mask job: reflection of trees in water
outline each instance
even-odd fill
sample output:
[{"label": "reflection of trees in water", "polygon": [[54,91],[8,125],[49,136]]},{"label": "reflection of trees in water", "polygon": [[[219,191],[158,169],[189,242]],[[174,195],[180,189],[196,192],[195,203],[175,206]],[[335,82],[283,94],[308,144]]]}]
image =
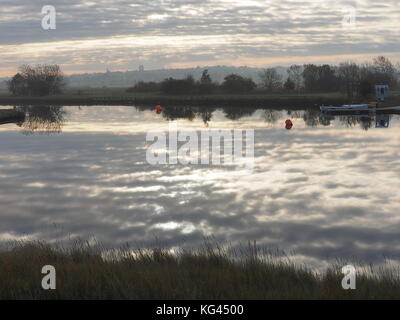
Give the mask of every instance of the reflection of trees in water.
[{"label": "reflection of trees in water", "polygon": [[212,118],[213,114],[216,109],[217,108],[206,107],[204,108],[203,108],[199,111],[196,114],[201,117],[201,118],[206,126],[208,126],[210,121],[212,120]]},{"label": "reflection of trees in water", "polygon": [[263,111],[262,116],[265,121],[265,122],[273,124],[277,122],[279,120],[283,119],[283,112],[279,110],[267,109]]},{"label": "reflection of trees in water", "polygon": [[204,124],[208,126],[208,124],[211,120],[214,112],[217,108],[207,107],[173,107],[169,106],[163,108],[163,117],[167,120],[171,120],[184,119],[192,121],[196,118],[200,118],[203,120]]},{"label": "reflection of trees in water", "polygon": [[315,109],[307,109],[309,110],[305,110],[303,115],[303,119],[306,125],[312,127],[319,126],[317,125],[321,124],[321,120],[320,116],[321,112],[319,110]]},{"label": "reflection of trees in water", "polygon": [[[298,119],[302,118],[308,127],[325,126],[330,126],[332,122],[336,120],[347,127],[353,127],[359,125],[362,129],[367,130],[374,126],[375,119],[375,115],[335,115],[322,113],[319,109],[314,108],[303,110],[288,110],[242,107],[223,107],[223,108],[199,106],[164,106],[162,116],[167,120],[187,119],[191,121],[197,118],[202,119],[206,127],[212,119],[213,113],[217,110],[222,110],[226,118],[230,120],[238,120],[244,117],[251,117],[256,111],[260,111],[261,117],[265,122],[273,124],[288,117]],[[137,106],[136,109],[142,111],[149,110],[149,107],[145,107]]]},{"label": "reflection of trees in water", "polygon": [[231,120],[237,120],[243,117],[250,116],[254,115],[252,114],[258,109],[254,108],[253,108],[233,107],[224,107],[222,109],[226,117],[227,118]]},{"label": "reflection of trees in water", "polygon": [[[222,110],[226,118],[232,120],[237,120],[243,117],[252,115],[258,108],[229,107],[219,108],[215,107],[201,106],[163,106],[162,116],[167,120],[171,120],[184,119],[191,121],[197,118],[201,118],[206,125],[212,120],[213,114],[216,110]],[[151,107],[141,106],[135,106],[136,109],[140,111],[145,111],[153,108]]]},{"label": "reflection of trees in water", "polygon": [[361,128],[365,130],[366,131],[371,128],[373,123],[375,122],[373,118],[371,117],[363,117],[361,118],[360,119],[360,124]]},{"label": "reflection of trees in water", "polygon": [[61,133],[63,125],[65,121],[66,112],[62,106],[20,106],[16,108],[26,114],[25,121],[20,125],[24,131],[23,133],[27,135],[37,132],[41,134]]},{"label": "reflection of trees in water", "polygon": [[139,105],[135,105],[134,108],[139,111],[147,111],[152,107],[147,106]]},{"label": "reflection of trees in water", "polygon": [[193,121],[196,117],[194,109],[191,107],[181,107],[177,106],[172,107],[168,106],[169,107],[164,107],[163,110],[162,114],[165,119],[168,120],[186,119],[190,121]]},{"label": "reflection of trees in water", "polygon": [[334,117],[324,116],[321,115],[319,119],[320,124],[324,126],[329,126],[331,125],[331,121],[334,120]]},{"label": "reflection of trees in water", "polygon": [[303,114],[303,111],[301,110],[289,110],[288,109],[287,114],[293,118],[301,118]]},{"label": "reflection of trees in water", "polygon": [[342,115],[336,116],[328,114],[322,114],[319,110],[315,109],[309,109],[305,110],[302,116],[304,121],[307,126],[311,127],[315,127],[319,125],[328,126],[332,124],[330,123],[336,119],[347,127],[353,127],[357,125],[360,125],[362,129],[367,130],[372,127],[373,121],[374,123],[374,118],[368,115],[363,116],[355,115]]},{"label": "reflection of trees in water", "polygon": [[344,125],[349,128],[354,127],[358,125],[363,129],[367,131],[367,130],[371,128],[373,123],[375,122],[374,117],[367,115],[363,116],[355,115],[342,115],[338,118],[340,122],[340,123]]}]

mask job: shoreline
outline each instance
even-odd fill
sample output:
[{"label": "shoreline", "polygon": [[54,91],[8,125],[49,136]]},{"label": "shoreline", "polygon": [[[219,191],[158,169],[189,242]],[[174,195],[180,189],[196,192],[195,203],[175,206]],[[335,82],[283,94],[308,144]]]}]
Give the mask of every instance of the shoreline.
[{"label": "shoreline", "polygon": [[[126,106],[137,105],[152,106],[160,104],[162,105],[189,106],[224,107],[230,106],[237,107],[261,107],[297,109],[304,108],[318,108],[322,105],[341,105],[349,102],[346,98],[340,97],[333,97],[321,95],[266,95],[260,94],[238,95],[192,95],[172,96],[153,94],[121,95],[101,95],[89,96],[69,95],[65,95],[41,97],[18,97],[6,95],[0,95],[0,105],[38,105],[42,104],[53,105],[72,105],[83,106],[104,105],[115,106],[119,105]],[[400,97],[398,100],[400,106]]]},{"label": "shoreline", "polygon": [[[180,95],[142,94],[132,94],[128,95],[118,91],[107,91],[103,94],[96,89],[92,94],[83,95],[68,93],[61,95],[41,97],[23,97],[0,94],[0,106],[17,105],[41,105],[70,106],[92,106],[96,105],[115,106],[153,106],[157,105],[170,106],[222,107],[237,107],[285,109],[291,110],[302,109],[319,109],[320,106],[335,106],[349,104],[369,104],[374,99],[367,99],[357,98],[350,100],[338,94],[304,94],[296,95],[274,94],[266,94],[228,95],[224,94],[202,95]],[[389,107],[400,106],[400,93],[389,98],[386,102],[382,104],[382,107]]]}]

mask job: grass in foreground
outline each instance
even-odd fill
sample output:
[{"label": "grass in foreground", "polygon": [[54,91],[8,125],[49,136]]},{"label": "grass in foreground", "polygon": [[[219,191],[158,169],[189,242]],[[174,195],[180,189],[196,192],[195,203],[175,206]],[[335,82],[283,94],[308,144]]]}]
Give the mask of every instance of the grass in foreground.
[{"label": "grass in foreground", "polygon": [[[39,242],[20,242],[9,245],[7,249],[0,252],[0,299],[212,299],[396,299],[400,298],[400,282],[397,269],[387,272],[369,272],[357,276],[357,290],[346,291],[341,288],[342,275],[339,266],[333,266],[322,274],[317,274],[301,266],[297,266],[288,259],[278,259],[271,255],[261,255],[254,246],[234,250],[206,244],[203,248],[196,251],[181,250],[178,254],[172,254],[160,249],[145,251],[125,248],[104,252],[100,246],[92,246],[84,242],[77,242],[71,247],[52,246]],[[46,291],[41,288],[42,275],[41,270],[44,265],[53,265],[57,272],[57,289],[53,291]]]}]

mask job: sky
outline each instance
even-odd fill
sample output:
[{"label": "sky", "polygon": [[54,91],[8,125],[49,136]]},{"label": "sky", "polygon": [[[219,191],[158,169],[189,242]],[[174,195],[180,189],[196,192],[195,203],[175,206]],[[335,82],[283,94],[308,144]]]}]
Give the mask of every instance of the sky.
[{"label": "sky", "polygon": [[[0,77],[13,75],[21,64],[58,63],[66,73],[103,72],[107,70],[136,70],[140,64],[147,69],[174,68],[221,65],[260,67],[309,63],[336,63],[346,60],[363,62],[379,55],[384,55],[396,62],[400,61],[399,47],[400,29],[400,5],[398,0],[338,0],[334,1],[320,0],[163,0],[102,0],[90,1],[68,0],[0,0]],[[42,8],[46,5],[52,5],[56,10],[56,29],[46,30],[42,29]]]}]

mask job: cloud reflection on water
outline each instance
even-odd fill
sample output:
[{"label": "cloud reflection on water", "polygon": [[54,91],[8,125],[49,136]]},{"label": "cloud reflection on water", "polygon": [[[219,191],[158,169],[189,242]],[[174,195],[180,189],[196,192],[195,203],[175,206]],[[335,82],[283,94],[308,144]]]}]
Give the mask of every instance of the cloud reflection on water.
[{"label": "cloud reflection on water", "polygon": [[[400,189],[400,166],[398,118],[393,120],[391,129],[372,129],[366,132],[356,128],[346,128],[336,122],[330,126],[307,127],[302,119],[295,120],[295,130],[287,132],[280,123],[266,125],[259,111],[236,122],[225,119],[221,111],[215,113],[209,126],[238,127],[255,127],[255,169],[252,174],[235,171],[223,166],[149,166],[145,160],[145,131],[169,126],[167,122],[156,117],[153,113],[136,111],[127,107],[81,108],[67,107],[67,119],[62,134],[23,136],[17,127],[9,124],[0,128],[0,238],[16,239],[25,235],[50,241],[79,236],[84,238],[94,235],[107,245],[120,245],[126,242],[137,242],[150,246],[156,238],[166,246],[186,245],[195,246],[203,241],[203,237],[213,235],[217,240],[235,243],[256,240],[261,244],[295,252],[308,261],[323,260],[328,258],[356,256],[367,261],[380,261],[385,256],[400,259],[400,220],[398,216]],[[200,118],[191,122],[179,120],[180,128],[205,128]]]}]

